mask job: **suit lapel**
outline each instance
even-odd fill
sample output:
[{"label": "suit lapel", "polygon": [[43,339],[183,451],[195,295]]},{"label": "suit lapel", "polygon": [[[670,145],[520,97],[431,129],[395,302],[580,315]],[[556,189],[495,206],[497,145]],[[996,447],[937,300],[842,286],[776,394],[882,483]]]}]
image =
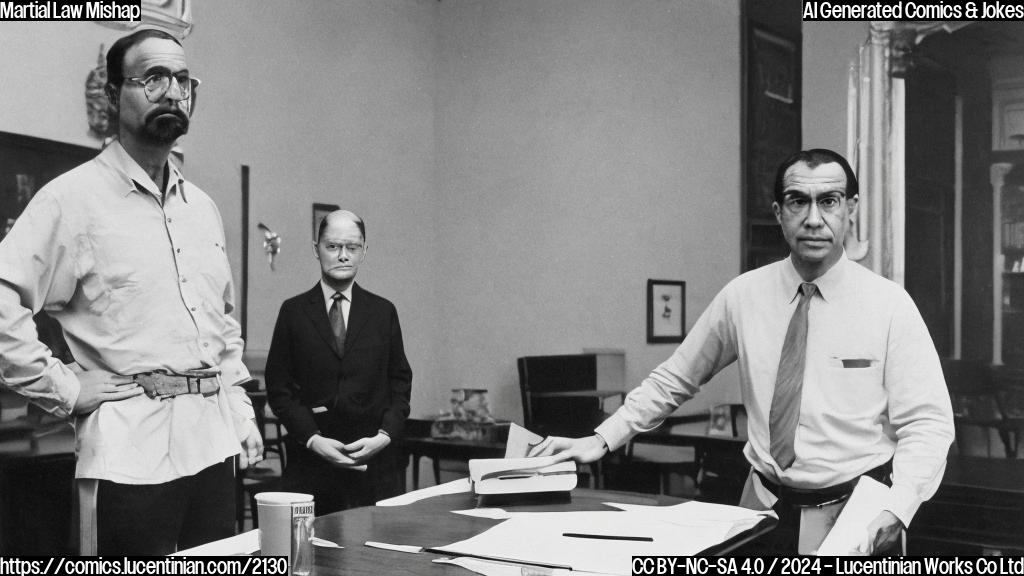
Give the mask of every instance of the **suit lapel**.
[{"label": "suit lapel", "polygon": [[365,292],[358,284],[354,284],[352,291],[352,300],[349,312],[348,322],[346,326],[345,351],[350,350],[354,341],[358,338],[359,333],[366,323],[370,315],[367,303]]},{"label": "suit lapel", "polygon": [[316,333],[325,341],[334,353],[340,357],[336,342],[329,321],[326,310],[326,302],[319,281],[307,295],[305,302],[304,310],[312,324]]}]

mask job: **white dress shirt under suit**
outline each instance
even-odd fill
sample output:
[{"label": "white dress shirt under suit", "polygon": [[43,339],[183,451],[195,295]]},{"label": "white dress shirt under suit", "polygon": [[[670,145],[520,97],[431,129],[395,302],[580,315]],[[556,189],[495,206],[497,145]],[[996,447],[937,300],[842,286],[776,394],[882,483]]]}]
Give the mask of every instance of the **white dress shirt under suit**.
[{"label": "white dress shirt under suit", "polygon": [[796,488],[822,488],[845,482],[893,459],[893,483],[884,506],[907,526],[921,503],[935,493],[943,474],[947,453],[954,436],[950,400],[935,347],[913,301],[902,288],[844,257],[815,282],[819,294],[811,300],[801,407],[795,441],[796,461],[785,471],[770,456],[769,415],[785,332],[798,301],[798,288],[802,280],[789,258],[740,275],[719,293],[672,356],[628,395],[623,406],[595,430],[613,450],[623,445],[633,434],[652,429],[727,364],[738,362],[743,400],[748,412],[748,442],[743,451],[754,468],[772,481]]},{"label": "white dress shirt under suit", "polygon": [[196,473],[240,452],[240,441],[254,412],[244,390],[234,385],[250,377],[241,360],[243,345],[238,324],[229,314],[233,306],[233,287],[220,215],[210,197],[183,177],[170,161],[166,188],[162,191],[116,141],[92,160],[53,180],[37,193],[0,247],[0,381],[57,415],[69,415],[79,395],[80,385],[75,373],[55,359],[37,337],[32,315],[43,308],[60,322],[73,357],[85,370],[102,370],[125,375],[164,369],[174,371],[211,367],[221,368],[221,390],[212,397],[188,394],[161,401],[143,395],[105,404],[76,422],[77,476],[131,484],[157,484]]}]

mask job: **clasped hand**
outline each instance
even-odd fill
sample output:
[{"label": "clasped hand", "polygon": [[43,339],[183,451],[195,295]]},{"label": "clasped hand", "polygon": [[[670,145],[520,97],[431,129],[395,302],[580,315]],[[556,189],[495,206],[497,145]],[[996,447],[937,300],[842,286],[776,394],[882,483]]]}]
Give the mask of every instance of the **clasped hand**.
[{"label": "clasped hand", "polygon": [[310,449],[321,457],[338,467],[349,468],[366,464],[370,459],[390,443],[390,438],[381,432],[372,437],[367,437],[345,444],[337,440],[319,435],[314,435],[309,442]]}]

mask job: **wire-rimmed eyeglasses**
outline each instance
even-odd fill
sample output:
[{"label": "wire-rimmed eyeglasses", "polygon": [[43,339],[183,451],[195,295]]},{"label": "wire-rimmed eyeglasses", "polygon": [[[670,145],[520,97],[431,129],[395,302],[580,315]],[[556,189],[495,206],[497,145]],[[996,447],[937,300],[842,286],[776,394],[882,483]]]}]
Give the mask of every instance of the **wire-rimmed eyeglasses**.
[{"label": "wire-rimmed eyeglasses", "polygon": [[178,85],[181,100],[191,100],[197,88],[201,83],[199,79],[192,77],[187,73],[181,73],[174,75],[169,72],[158,72],[145,77],[128,77],[123,80],[143,86],[145,95],[149,102],[154,103],[158,101],[166,95],[172,86],[172,81]]},{"label": "wire-rimmed eyeglasses", "polygon": [[809,195],[794,193],[788,194],[783,200],[783,207],[788,214],[796,216],[806,214],[809,210],[812,203],[815,203],[821,213],[830,214],[838,212],[842,205],[842,201],[846,196],[841,193],[836,192],[832,193],[827,193],[812,199]]}]

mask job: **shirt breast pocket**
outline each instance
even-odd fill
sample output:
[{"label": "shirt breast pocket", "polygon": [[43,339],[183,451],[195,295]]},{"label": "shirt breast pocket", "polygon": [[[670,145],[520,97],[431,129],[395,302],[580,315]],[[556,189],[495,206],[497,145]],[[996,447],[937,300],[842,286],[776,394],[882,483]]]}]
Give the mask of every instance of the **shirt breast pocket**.
[{"label": "shirt breast pocket", "polygon": [[833,412],[850,416],[873,417],[884,409],[886,402],[883,367],[879,361],[869,356],[856,356],[840,357],[834,356],[829,358],[820,380],[823,399]]}]

